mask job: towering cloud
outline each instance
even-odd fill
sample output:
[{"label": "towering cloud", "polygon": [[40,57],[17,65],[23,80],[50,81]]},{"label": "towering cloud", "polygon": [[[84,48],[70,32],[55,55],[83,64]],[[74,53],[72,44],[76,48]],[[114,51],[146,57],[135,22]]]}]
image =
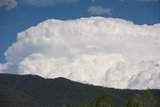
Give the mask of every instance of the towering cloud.
[{"label": "towering cloud", "polygon": [[73,80],[91,84],[104,86],[118,88],[136,88],[141,89],[149,87],[152,88],[160,88],[160,24],[156,24],[151,26],[147,25],[137,25],[131,22],[120,19],[114,18],[93,17],[89,18],[83,18],[75,20],[69,20],[65,21],[52,19],[45,21],[22,32],[18,33],[17,38],[17,42],[12,44],[5,53],[7,64],[0,65],[1,72],[10,72],[14,69],[20,74],[36,74],[46,78],[50,78],[63,77]]}]

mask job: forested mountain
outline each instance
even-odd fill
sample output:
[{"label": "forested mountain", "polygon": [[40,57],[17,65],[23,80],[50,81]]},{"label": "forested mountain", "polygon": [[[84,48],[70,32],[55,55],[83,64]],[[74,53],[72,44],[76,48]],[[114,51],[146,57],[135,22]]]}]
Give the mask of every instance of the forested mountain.
[{"label": "forested mountain", "polygon": [[[41,77],[33,75],[22,75],[4,74],[0,74],[0,107],[61,107],[65,106],[69,104],[76,107],[82,105],[91,103],[96,101],[99,96],[107,94],[107,95],[111,95],[112,97],[113,104],[117,107],[118,107],[123,104],[124,104],[129,100],[143,92],[142,90],[134,90],[124,89],[126,90],[119,89],[107,88],[96,86],[74,82],[70,80],[63,78],[49,79],[45,79]],[[150,90],[157,101],[158,102],[160,102],[160,90]]]}]

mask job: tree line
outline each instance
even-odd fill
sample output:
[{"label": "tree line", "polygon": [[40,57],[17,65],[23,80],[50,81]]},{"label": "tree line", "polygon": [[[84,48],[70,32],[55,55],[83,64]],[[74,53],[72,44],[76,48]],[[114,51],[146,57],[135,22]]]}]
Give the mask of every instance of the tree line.
[{"label": "tree line", "polygon": [[[130,99],[128,99],[128,101],[123,104],[119,105],[119,107],[159,107],[160,105],[158,105],[158,103],[156,99],[152,93],[150,89],[147,89],[142,91],[140,92],[142,93],[138,94],[137,95]],[[80,106],[81,107],[115,107],[115,105],[112,101],[112,95],[110,94],[106,94],[99,96],[96,100],[95,102],[85,104]],[[70,104],[68,104],[67,107],[72,107],[72,105]]]}]

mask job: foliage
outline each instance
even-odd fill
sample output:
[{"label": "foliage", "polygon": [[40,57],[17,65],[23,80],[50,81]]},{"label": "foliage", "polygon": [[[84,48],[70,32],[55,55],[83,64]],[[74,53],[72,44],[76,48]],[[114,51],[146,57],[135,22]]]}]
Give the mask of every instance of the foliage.
[{"label": "foliage", "polygon": [[133,99],[129,99],[127,103],[122,105],[121,107],[143,107],[142,102],[134,98]]},{"label": "foliage", "polygon": [[138,97],[137,99],[141,101],[143,106],[146,107],[157,107],[157,103],[156,99],[152,93],[150,89],[149,89],[142,91],[142,92]]},{"label": "foliage", "polygon": [[[144,104],[150,105],[145,107],[149,107],[152,105],[151,107],[157,107],[156,106],[156,102],[160,102],[160,90],[149,90],[144,91],[136,90],[123,90],[108,88],[101,87],[85,84],[80,83],[71,81],[64,78],[49,79],[45,79],[38,76],[30,75],[18,75],[4,74],[0,74],[0,90],[4,90],[0,92],[0,107],[8,107],[7,105],[3,106],[4,98],[6,99],[4,104],[9,104],[13,107],[18,107],[18,106],[14,104],[23,104],[19,107],[23,107],[22,105],[26,104],[26,106],[24,107],[62,107],[63,105],[70,104],[72,104],[67,106],[70,107],[92,107],[108,105],[112,107],[113,107],[112,103],[113,104],[117,107],[122,104],[126,107],[139,107],[141,106],[136,106],[131,104],[136,104],[141,102],[144,106]],[[14,102],[9,102],[12,101],[8,99],[19,99],[17,100],[11,100]],[[127,102],[129,98],[131,101]],[[126,106],[127,103],[130,106]],[[35,106],[33,106],[29,105],[31,104]],[[107,93],[109,94],[104,94]],[[84,106],[79,106],[82,105]]]},{"label": "foliage", "polygon": [[79,107],[114,107],[112,102],[112,98],[111,94],[105,94],[100,96],[99,96],[95,102],[89,104],[85,104],[85,105]]},{"label": "foliage", "polygon": [[72,105],[71,104],[67,104],[67,106],[65,107],[72,107]]},{"label": "foliage", "polygon": [[105,94],[105,95],[100,96],[95,103],[95,107],[113,107],[112,98],[113,97],[109,94]]},{"label": "foliage", "polygon": [[148,90],[144,90],[139,94],[135,97],[131,99],[129,99],[127,103],[122,105],[121,107],[158,107],[158,105],[156,99],[152,93],[150,89],[146,89]]}]

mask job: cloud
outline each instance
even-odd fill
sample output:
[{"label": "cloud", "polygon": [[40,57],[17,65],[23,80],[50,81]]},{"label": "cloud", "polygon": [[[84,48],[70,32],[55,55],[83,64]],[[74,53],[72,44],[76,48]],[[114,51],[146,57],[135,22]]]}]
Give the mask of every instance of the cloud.
[{"label": "cloud", "polygon": [[12,65],[12,63],[8,62],[3,64],[0,63],[0,73],[6,73],[7,71],[7,74],[9,69]]},{"label": "cloud", "polygon": [[12,9],[16,7],[17,7],[17,1],[15,0],[0,0],[0,8],[5,8],[6,11],[7,9],[7,11]]},{"label": "cloud", "polygon": [[24,2],[30,5],[35,6],[50,6],[51,5],[52,6],[53,5],[65,3],[72,3],[80,1],[78,0],[23,0]]},{"label": "cloud", "polygon": [[160,88],[160,34],[160,24],[150,25],[137,25],[131,22],[116,18],[91,17],[89,18],[82,18],[74,20],[65,20],[67,21],[57,20],[53,19],[47,20],[22,32],[18,33],[17,37],[17,41],[10,46],[5,53],[7,63],[0,65],[0,72],[4,73],[9,72],[17,71],[18,74],[34,74],[39,75],[46,78],[50,78],[63,77],[76,81],[97,85],[109,87],[120,88],[124,88],[143,89],[148,87],[151,88]]},{"label": "cloud", "polygon": [[110,15],[112,11],[110,11],[112,10],[108,8],[104,8],[101,6],[92,6],[88,8],[88,12],[89,12],[94,15],[97,15],[106,14]]}]

